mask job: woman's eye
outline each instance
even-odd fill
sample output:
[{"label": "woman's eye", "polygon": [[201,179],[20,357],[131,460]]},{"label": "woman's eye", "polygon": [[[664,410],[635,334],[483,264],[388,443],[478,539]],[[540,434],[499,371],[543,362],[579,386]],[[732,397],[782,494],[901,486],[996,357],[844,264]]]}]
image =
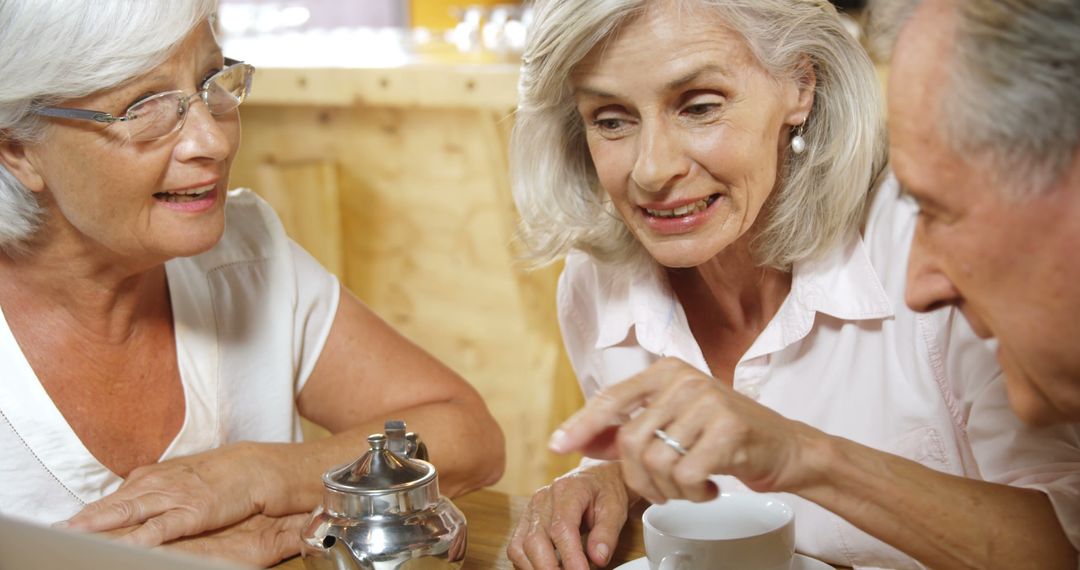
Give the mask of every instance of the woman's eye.
[{"label": "woman's eye", "polygon": [[719,108],[721,104],[715,103],[696,103],[684,107],[683,112],[691,116],[704,116],[713,112]]},{"label": "woman's eye", "polygon": [[609,131],[614,131],[619,129],[623,124],[622,119],[608,118],[602,118],[594,121],[594,125],[602,130]]},{"label": "woman's eye", "polygon": [[216,69],[212,70],[205,74],[201,82],[200,81],[200,86],[204,86],[216,75],[222,71],[221,67]]},{"label": "woman's eye", "polygon": [[129,102],[124,112],[125,116],[131,109],[131,108],[143,102],[156,94],[155,92],[146,92],[139,95]]}]

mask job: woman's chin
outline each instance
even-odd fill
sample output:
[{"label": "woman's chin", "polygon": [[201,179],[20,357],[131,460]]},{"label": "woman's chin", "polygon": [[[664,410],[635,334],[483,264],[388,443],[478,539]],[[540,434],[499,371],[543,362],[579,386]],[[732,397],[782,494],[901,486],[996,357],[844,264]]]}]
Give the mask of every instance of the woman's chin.
[{"label": "woman's chin", "polygon": [[698,267],[720,254],[729,245],[725,243],[707,242],[703,240],[690,239],[688,240],[669,240],[644,244],[649,256],[663,267],[671,269],[682,269]]},{"label": "woman's chin", "polygon": [[191,257],[207,252],[219,243],[224,233],[224,225],[217,228],[211,229],[201,228],[196,232],[191,232],[186,240],[182,241],[170,240],[163,240],[159,249],[163,255],[170,259],[174,258]]},{"label": "woman's chin", "polygon": [[666,268],[674,269],[698,267],[714,257],[719,252],[706,252],[699,248],[677,248],[654,247],[647,248],[651,257],[660,265]]}]

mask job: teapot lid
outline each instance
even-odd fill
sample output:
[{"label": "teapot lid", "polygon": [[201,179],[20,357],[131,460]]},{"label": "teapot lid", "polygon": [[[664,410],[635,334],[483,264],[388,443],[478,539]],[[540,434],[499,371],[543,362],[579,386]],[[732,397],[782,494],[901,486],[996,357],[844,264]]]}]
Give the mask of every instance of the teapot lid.
[{"label": "teapot lid", "polygon": [[322,478],[327,488],[344,493],[361,494],[386,494],[423,485],[436,478],[436,472],[434,466],[427,462],[413,459],[395,453],[389,449],[387,436],[383,434],[372,434],[367,438],[371,449],[353,463],[326,472]]}]

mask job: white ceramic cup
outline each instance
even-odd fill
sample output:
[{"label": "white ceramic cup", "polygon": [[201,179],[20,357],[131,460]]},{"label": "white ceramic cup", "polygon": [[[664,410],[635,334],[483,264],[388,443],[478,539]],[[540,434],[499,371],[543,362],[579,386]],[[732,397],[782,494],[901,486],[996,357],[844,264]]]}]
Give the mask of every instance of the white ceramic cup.
[{"label": "white ceramic cup", "polygon": [[794,513],[791,507],[774,496],[747,492],[743,493],[723,493],[716,499],[702,504],[678,500],[651,506],[644,511],[643,520],[645,549],[651,570],[789,570],[794,556]]}]

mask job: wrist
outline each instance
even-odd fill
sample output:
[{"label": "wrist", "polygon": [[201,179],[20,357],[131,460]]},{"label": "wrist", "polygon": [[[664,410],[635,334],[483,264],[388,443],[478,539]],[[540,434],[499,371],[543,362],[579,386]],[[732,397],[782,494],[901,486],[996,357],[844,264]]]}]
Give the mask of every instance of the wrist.
[{"label": "wrist", "polygon": [[280,516],[296,512],[288,503],[290,494],[289,489],[300,488],[290,479],[291,473],[287,457],[291,444],[244,442],[242,456],[252,474],[248,491],[251,503],[262,513],[271,516]]},{"label": "wrist", "polygon": [[832,488],[833,476],[837,463],[842,460],[842,440],[806,425],[796,436],[797,448],[797,466],[795,475],[791,477],[787,485],[778,491],[788,492],[803,496],[816,495],[827,492]]}]

